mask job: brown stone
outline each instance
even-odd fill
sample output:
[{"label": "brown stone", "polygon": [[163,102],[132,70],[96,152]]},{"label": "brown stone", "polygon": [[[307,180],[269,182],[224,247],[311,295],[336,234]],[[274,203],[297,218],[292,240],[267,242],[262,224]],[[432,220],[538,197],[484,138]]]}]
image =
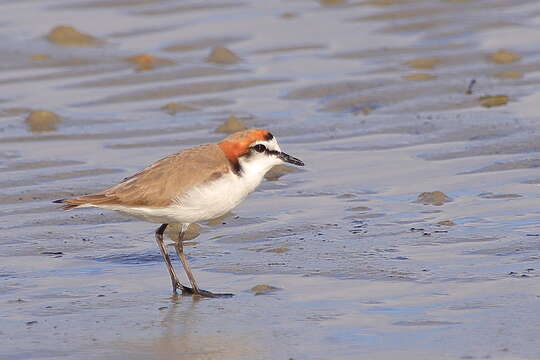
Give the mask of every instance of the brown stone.
[{"label": "brown stone", "polygon": [[453,200],[441,191],[435,191],[433,192],[424,192],[419,195],[416,201],[425,205],[433,205],[440,206],[447,202],[449,202]]},{"label": "brown stone", "polygon": [[90,35],[82,33],[75,29],[74,27],[70,26],[61,25],[56,27],[51,30],[47,36],[47,40],[58,45],[69,46],[92,46],[98,43],[97,39]]},{"label": "brown stone", "polygon": [[247,128],[241,120],[234,116],[230,116],[227,120],[215,130],[216,132],[221,133],[231,134],[240,131],[247,129]]},{"label": "brown stone", "polygon": [[237,55],[230,50],[224,47],[219,46],[213,48],[210,54],[207,59],[210,62],[221,64],[230,64],[235,63],[241,60]]},{"label": "brown stone", "polygon": [[33,110],[27,117],[25,121],[29,126],[32,132],[41,132],[52,131],[56,130],[57,126],[61,121],[59,116],[49,111],[43,110]]}]

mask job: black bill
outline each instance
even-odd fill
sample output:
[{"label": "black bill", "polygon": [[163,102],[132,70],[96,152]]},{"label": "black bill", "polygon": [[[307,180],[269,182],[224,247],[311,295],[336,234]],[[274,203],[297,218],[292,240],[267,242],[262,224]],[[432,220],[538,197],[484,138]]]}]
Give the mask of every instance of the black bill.
[{"label": "black bill", "polygon": [[304,166],[304,163],[300,160],[287,154],[283,152],[279,153],[278,157],[285,162],[300,166]]}]

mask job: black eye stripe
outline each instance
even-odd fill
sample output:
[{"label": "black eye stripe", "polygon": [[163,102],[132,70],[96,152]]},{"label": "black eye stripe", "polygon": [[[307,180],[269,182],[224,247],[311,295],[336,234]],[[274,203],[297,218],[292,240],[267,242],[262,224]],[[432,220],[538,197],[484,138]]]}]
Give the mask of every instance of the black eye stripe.
[{"label": "black eye stripe", "polygon": [[253,150],[260,153],[264,153],[263,152],[268,155],[273,155],[278,156],[282,153],[280,151],[272,150],[268,149],[265,145],[261,144],[258,144],[250,148]]},{"label": "black eye stripe", "polygon": [[266,150],[266,153],[270,155],[276,155],[276,156],[280,154],[280,152],[275,150]]}]

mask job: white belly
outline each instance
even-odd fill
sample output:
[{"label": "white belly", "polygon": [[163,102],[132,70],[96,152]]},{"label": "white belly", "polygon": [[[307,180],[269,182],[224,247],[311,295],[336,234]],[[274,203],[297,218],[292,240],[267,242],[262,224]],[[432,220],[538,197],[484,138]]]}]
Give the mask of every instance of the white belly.
[{"label": "white belly", "polygon": [[112,210],[147,221],[159,223],[192,223],[209,220],[224,215],[242,202],[261,182],[262,176],[258,179],[254,179],[251,177],[239,177],[231,173],[229,173],[215,181],[195,188],[178,198],[169,206],[160,208],[154,207],[130,207],[118,205],[100,205],[99,207]]}]

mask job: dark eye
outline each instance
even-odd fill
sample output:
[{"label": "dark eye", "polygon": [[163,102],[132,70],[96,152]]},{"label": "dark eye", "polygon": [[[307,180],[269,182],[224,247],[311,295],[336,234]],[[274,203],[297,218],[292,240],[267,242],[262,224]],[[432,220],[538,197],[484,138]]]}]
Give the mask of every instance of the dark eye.
[{"label": "dark eye", "polygon": [[266,147],[262,144],[258,144],[252,147],[255,151],[262,153],[262,152],[266,151]]}]

